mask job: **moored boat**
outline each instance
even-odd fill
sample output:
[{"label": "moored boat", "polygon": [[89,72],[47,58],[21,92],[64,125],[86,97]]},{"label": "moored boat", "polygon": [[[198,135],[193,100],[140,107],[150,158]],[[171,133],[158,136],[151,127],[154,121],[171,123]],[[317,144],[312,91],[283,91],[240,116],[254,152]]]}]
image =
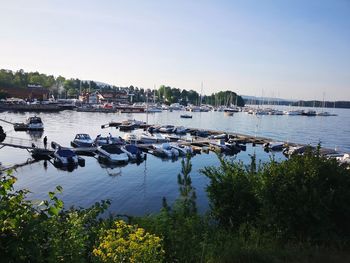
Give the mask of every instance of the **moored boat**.
[{"label": "moored boat", "polygon": [[143,133],[139,135],[139,141],[143,143],[159,143],[166,142],[169,140],[160,134],[154,133],[155,134],[147,133]]},{"label": "moored boat", "polygon": [[180,115],[180,118],[192,118],[192,115],[187,114],[184,114]]},{"label": "moored boat", "polygon": [[166,126],[161,126],[159,130],[159,132],[164,133],[170,133],[174,132],[175,128],[173,125],[164,125]]},{"label": "moored boat", "polygon": [[153,153],[155,155],[159,157],[166,158],[177,158],[179,155],[179,151],[171,146],[169,143],[164,143],[160,145],[153,145],[154,148]]},{"label": "moored boat", "polygon": [[126,152],[121,149],[121,147],[115,144],[108,144],[98,147],[96,152],[97,152],[99,160],[102,161],[113,163],[127,163],[129,159],[129,158]]},{"label": "moored boat", "polygon": [[42,121],[40,117],[35,116],[33,117],[29,117],[27,120],[27,124],[26,122],[27,128],[27,130],[44,130],[44,126]]},{"label": "moored boat", "polygon": [[82,167],[85,163],[85,160],[79,157],[78,156],[75,152],[67,148],[64,148],[58,147],[54,153],[53,155],[54,163],[57,166],[61,166],[68,167],[66,166],[74,167],[79,165],[79,163]]},{"label": "moored boat", "polygon": [[123,145],[122,149],[128,156],[130,160],[135,161],[141,161],[145,159],[146,158],[146,154],[141,151],[137,146],[129,144],[128,144],[124,146]]},{"label": "moored boat", "polygon": [[74,139],[71,143],[72,147],[92,147],[94,143],[94,142],[88,134],[77,134]]}]

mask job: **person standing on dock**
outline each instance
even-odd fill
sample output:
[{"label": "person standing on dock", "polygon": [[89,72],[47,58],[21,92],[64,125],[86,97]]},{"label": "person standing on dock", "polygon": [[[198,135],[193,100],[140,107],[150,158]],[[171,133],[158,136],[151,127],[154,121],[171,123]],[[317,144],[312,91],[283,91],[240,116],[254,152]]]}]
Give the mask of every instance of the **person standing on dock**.
[{"label": "person standing on dock", "polygon": [[47,147],[47,136],[45,136],[43,140],[45,150]]}]

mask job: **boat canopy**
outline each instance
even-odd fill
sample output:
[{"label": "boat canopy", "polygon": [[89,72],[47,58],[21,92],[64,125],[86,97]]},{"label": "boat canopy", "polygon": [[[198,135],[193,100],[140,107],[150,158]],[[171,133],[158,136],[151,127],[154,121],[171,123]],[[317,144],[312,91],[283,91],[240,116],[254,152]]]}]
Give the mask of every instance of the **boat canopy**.
[{"label": "boat canopy", "polygon": [[124,153],[120,148],[119,146],[111,144],[107,145],[102,145],[101,148],[102,149],[111,154],[120,154]]},{"label": "boat canopy", "polygon": [[126,144],[125,149],[132,154],[136,154],[140,152],[139,148],[134,145],[127,145]]},{"label": "boat canopy", "polygon": [[62,157],[73,157],[77,155],[72,151],[67,149],[66,149],[61,149],[57,151],[57,154]]}]

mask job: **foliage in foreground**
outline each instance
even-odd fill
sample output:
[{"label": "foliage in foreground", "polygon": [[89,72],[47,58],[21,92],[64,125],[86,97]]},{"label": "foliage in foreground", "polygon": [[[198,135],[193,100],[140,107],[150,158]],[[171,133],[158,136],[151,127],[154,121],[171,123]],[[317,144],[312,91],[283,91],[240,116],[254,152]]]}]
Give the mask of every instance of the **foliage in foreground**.
[{"label": "foliage in foreground", "polygon": [[220,158],[220,167],[207,167],[201,171],[209,180],[207,189],[210,206],[209,214],[198,215],[196,203],[196,190],[190,177],[191,167],[190,156],[182,161],[182,172],[178,175],[179,197],[170,207],[164,197],[163,207],[159,213],[136,218],[130,218],[128,223],[112,217],[103,219],[99,216],[108,208],[109,201],[98,203],[87,209],[75,209],[63,210],[63,203],[55,196],[61,189],[49,193],[49,200],[36,205],[25,199],[27,190],[13,191],[14,176],[3,176],[0,183],[0,254],[5,262],[153,262],[350,262],[349,246],[350,228],[350,171],[333,160],[324,158],[316,152],[309,152],[302,156],[294,156],[288,160],[278,163],[272,159],[269,163],[257,166],[253,155],[251,165],[246,166],[239,162]]},{"label": "foliage in foreground", "polygon": [[[87,209],[75,209],[63,210],[63,202],[57,198],[56,193],[61,192],[61,188],[57,187],[57,191],[49,193],[49,201],[44,201],[39,204],[34,204],[26,199],[27,190],[14,191],[13,186],[16,180],[15,176],[8,175],[2,177],[0,183],[0,248],[1,260],[5,262],[87,262],[91,261],[102,262],[139,262],[139,258],[144,258],[143,262],[161,262],[163,256],[162,243],[161,239],[144,231],[136,226],[130,226],[120,221],[114,222],[113,218],[102,219],[100,215],[109,207],[109,201],[102,201]],[[113,248],[117,243],[126,253],[113,252]]]}]

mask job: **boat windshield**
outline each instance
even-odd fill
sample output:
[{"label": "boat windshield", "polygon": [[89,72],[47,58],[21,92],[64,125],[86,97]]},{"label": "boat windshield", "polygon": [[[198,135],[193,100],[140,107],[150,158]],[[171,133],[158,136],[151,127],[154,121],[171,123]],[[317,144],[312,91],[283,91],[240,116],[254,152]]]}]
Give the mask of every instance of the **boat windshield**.
[{"label": "boat windshield", "polygon": [[28,120],[29,123],[34,124],[42,123],[41,118],[37,117],[30,117]]},{"label": "boat windshield", "polygon": [[87,134],[77,134],[76,137],[76,139],[84,140],[88,140],[91,139],[89,135]]}]

